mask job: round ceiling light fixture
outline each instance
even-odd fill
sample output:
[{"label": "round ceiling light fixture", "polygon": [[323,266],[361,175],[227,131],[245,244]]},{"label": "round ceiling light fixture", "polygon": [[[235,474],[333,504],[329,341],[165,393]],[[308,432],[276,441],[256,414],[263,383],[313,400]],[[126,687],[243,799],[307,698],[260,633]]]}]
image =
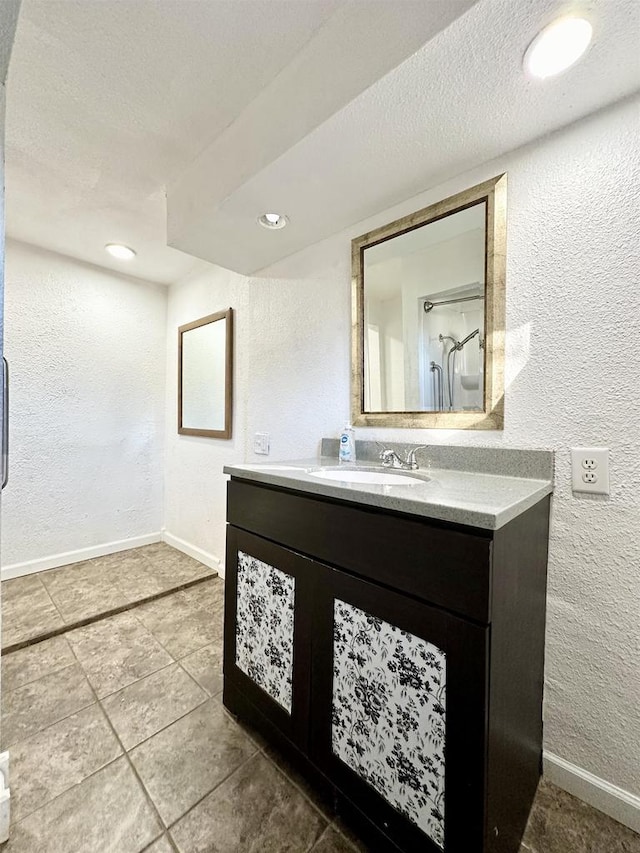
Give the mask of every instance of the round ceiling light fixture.
[{"label": "round ceiling light fixture", "polygon": [[286,215],[275,213],[265,213],[258,217],[258,223],[263,227],[272,230],[276,230],[284,228],[288,223],[288,218]]},{"label": "round ceiling light fixture", "polygon": [[132,249],[124,244],[109,243],[104,246],[106,251],[115,258],[126,261],[131,260],[138,254]]},{"label": "round ceiling light fixture", "polygon": [[555,21],[543,29],[534,39],[526,50],[523,61],[524,68],[531,76],[541,79],[545,79],[563,72],[577,62],[583,55],[591,42],[593,31],[590,22],[584,18],[574,17],[564,17]]}]

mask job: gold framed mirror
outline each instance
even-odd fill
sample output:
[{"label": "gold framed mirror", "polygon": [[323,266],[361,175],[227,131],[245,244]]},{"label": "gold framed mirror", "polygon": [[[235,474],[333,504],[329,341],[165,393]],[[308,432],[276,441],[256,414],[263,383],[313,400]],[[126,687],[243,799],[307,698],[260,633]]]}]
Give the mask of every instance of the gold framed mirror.
[{"label": "gold framed mirror", "polygon": [[185,435],[202,436],[225,439],[231,438],[232,428],[232,370],[233,336],[232,308],[215,313],[179,327],[178,332],[178,433]]},{"label": "gold framed mirror", "polygon": [[352,240],[352,421],[355,426],[460,429],[503,429],[504,417],[504,363],[506,232],[506,173]]}]

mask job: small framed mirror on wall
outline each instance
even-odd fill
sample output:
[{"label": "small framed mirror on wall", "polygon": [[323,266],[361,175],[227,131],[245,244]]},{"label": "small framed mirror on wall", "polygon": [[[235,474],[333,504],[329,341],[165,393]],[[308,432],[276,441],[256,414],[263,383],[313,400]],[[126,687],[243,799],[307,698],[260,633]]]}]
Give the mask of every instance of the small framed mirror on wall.
[{"label": "small framed mirror on wall", "polygon": [[352,423],[362,426],[459,429],[503,429],[506,232],[506,175],[501,175],[352,240]]},{"label": "small framed mirror on wall", "polygon": [[228,439],[232,436],[232,372],[233,332],[232,309],[230,308],[179,327],[178,346],[178,430],[179,434]]}]

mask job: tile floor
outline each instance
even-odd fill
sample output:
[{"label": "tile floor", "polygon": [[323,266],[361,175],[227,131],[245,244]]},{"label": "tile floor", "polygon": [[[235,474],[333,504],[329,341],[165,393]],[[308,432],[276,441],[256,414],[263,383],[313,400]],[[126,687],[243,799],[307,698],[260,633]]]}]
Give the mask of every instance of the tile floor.
[{"label": "tile floor", "polygon": [[5,853],[136,853],[143,850],[155,853],[221,851],[291,851],[354,851],[353,847],[318,806],[279,768],[277,758],[257,735],[237,723],[221,706],[223,582],[216,578],[7,654],[2,659],[2,748],[11,750],[12,832]]},{"label": "tile floor", "polygon": [[[8,654],[2,657],[2,747],[11,753],[12,831],[4,853],[315,853],[352,853],[366,849],[329,812],[309,788],[261,738],[228,715],[221,704],[223,582],[213,579]],[[521,853],[640,853],[640,837],[551,785],[542,782]]]},{"label": "tile floor", "polygon": [[206,578],[215,577],[217,573],[195,560],[164,543],[158,543],[2,582],[2,649],[7,650],[15,649],[38,638],[43,638],[64,631],[70,627],[129,607],[134,604],[198,582]]}]

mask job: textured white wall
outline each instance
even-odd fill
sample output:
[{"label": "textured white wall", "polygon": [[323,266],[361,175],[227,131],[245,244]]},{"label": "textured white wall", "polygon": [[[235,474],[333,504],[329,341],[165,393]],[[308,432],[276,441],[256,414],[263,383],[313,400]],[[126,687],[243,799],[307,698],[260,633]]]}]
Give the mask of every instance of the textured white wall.
[{"label": "textured white wall", "polygon": [[123,277],[25,244],[7,241],[5,300],[5,353],[11,365],[10,482],[3,494],[2,565],[19,563],[160,531],[162,524],[166,295],[165,287]]},{"label": "textured white wall", "polygon": [[[337,435],[349,413],[350,238],[499,173],[508,171],[508,258],[506,427],[503,433],[450,431],[358,430],[359,437],[437,443],[548,448],[558,451],[550,553],[545,715],[545,749],[635,794],[639,794],[640,694],[640,462],[638,444],[640,418],[638,320],[640,204],[639,99],[633,99],[437,187],[269,269],[263,278],[248,279],[214,268],[170,289],[168,377],[175,375],[175,327],[229,303],[237,310],[235,440],[227,443],[168,434],[167,527],[176,534],[223,557],[225,503],[222,463],[255,458],[250,444],[254,431],[268,431],[272,439],[271,461],[315,454],[322,435]],[[581,496],[571,494],[569,447],[584,444],[611,447],[611,497]],[[169,408],[175,423],[175,393],[170,381]]]},{"label": "textured white wall", "polygon": [[[224,558],[225,479],[222,475],[222,467],[227,461],[243,461],[245,442],[244,411],[245,363],[242,356],[252,345],[247,333],[246,307],[248,303],[246,283],[242,276],[219,268],[207,267],[206,274],[194,273],[180,284],[171,287],[168,294],[166,367],[167,389],[165,422],[166,426],[165,499],[164,524],[168,533],[203,550],[216,560]],[[178,326],[232,306],[234,310],[235,361],[234,366],[234,414],[231,439],[227,440],[178,435],[177,389],[178,379]]]},{"label": "textured white wall", "polygon": [[[335,292],[338,278],[335,267],[321,254],[320,272],[288,280],[249,279],[226,270],[205,265],[202,270],[169,290],[168,316],[165,509],[166,531],[224,560],[226,478],[222,474],[222,465],[251,458],[266,460],[253,454],[252,435],[256,430],[271,433],[271,459],[316,454],[321,436],[336,433],[336,411],[342,411],[344,421],[349,367],[349,302]],[[234,407],[233,436],[230,441],[177,435],[177,328],[182,324],[230,306],[234,309]],[[343,399],[336,407],[336,393]]]}]

